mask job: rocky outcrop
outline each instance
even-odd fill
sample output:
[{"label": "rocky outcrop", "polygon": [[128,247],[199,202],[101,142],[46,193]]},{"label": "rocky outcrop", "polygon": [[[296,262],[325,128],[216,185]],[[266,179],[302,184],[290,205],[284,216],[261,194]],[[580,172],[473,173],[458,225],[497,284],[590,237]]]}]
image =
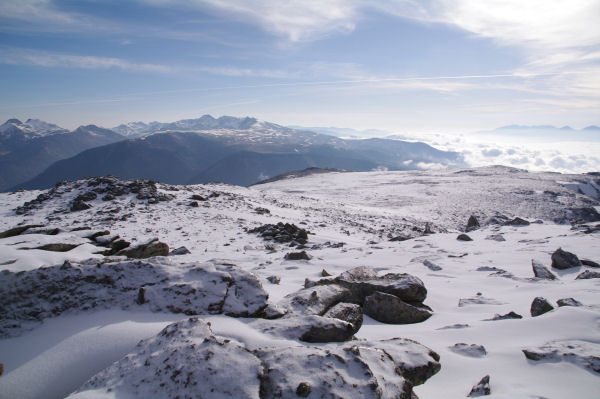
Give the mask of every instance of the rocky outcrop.
[{"label": "rocky outcrop", "polygon": [[420,384],[440,370],[439,355],[414,341],[399,339],[367,342],[359,340],[340,344],[333,343],[317,347],[303,345],[253,348],[248,348],[237,342],[213,334],[208,324],[196,317],[169,325],[155,337],[140,342],[133,352],[127,355],[87,381],[75,394],[89,391],[110,392],[116,396],[123,394],[136,397],[174,397],[239,398],[320,397],[401,398],[412,398],[412,386]]},{"label": "rocky outcrop", "polygon": [[552,263],[552,267],[558,269],[562,270],[567,269],[574,267],[581,266],[582,264],[578,257],[574,254],[563,250],[559,248],[551,255]]},{"label": "rocky outcrop", "polygon": [[577,365],[595,373],[600,374],[600,344],[591,342],[576,340],[566,340],[564,341],[554,341],[541,346],[523,349],[523,352],[527,359],[534,361],[547,360],[555,362],[560,361],[566,361]]},{"label": "rocky outcrop", "polygon": [[[124,309],[137,308],[140,301],[146,309],[156,312],[182,313],[187,315],[204,314],[223,314],[245,317],[260,315],[266,306],[268,296],[255,276],[234,266],[209,263],[189,263],[181,265],[159,258],[150,260],[84,265],[73,265],[67,262],[61,266],[54,266],[16,273],[5,270],[0,273],[0,297],[4,298],[0,312],[0,337],[15,336],[44,320],[61,314],[93,309],[106,309],[113,308]],[[143,287],[142,301],[139,293]]]},{"label": "rocky outcrop", "polygon": [[554,308],[545,298],[541,297],[536,297],[533,301],[531,305],[530,312],[532,317],[535,317],[541,315],[550,311],[554,309]]},{"label": "rocky outcrop", "polygon": [[532,260],[532,266],[533,272],[536,278],[538,278],[548,280],[555,280],[556,276],[547,268],[540,262],[536,260]]},{"label": "rocky outcrop", "polygon": [[481,227],[480,226],[479,222],[476,216],[475,215],[471,215],[468,220],[467,223],[465,231],[468,232],[475,230],[476,230]]}]

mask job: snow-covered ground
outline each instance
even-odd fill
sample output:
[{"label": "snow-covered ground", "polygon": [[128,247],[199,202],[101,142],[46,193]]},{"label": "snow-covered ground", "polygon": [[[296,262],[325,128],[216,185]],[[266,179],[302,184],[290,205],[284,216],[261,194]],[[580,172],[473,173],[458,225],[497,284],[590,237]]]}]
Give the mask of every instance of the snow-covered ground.
[{"label": "snow-covered ground", "polygon": [[[130,193],[110,201],[90,200],[91,209],[75,212],[67,211],[73,198],[89,189],[85,184],[60,186],[51,197],[19,216],[13,210],[38,196],[41,192],[0,193],[0,232],[24,223],[60,228],[59,234],[24,234],[0,239],[0,269],[24,271],[50,265],[104,258],[85,236],[90,230],[69,231],[85,225],[95,231],[108,230],[135,245],[156,236],[172,248],[186,246],[192,253],[169,258],[176,262],[216,262],[234,264],[257,275],[273,303],[304,286],[304,279],[319,280],[323,269],[334,276],[356,266],[371,266],[382,272],[409,273],[422,279],[429,293],[424,303],[434,310],[433,316],[421,323],[405,325],[382,324],[366,316],[356,337],[371,340],[401,337],[413,339],[441,354],[441,371],[414,390],[420,398],[463,398],[484,375],[490,374],[491,398],[597,398],[600,387],[598,368],[600,353],[600,279],[575,279],[583,270],[596,270],[585,265],[565,270],[550,269],[551,255],[559,246],[583,259],[600,262],[600,232],[585,234],[586,227],[574,228],[566,221],[590,214],[599,201],[577,191],[578,187],[593,188],[598,176],[529,173],[505,168],[487,168],[460,171],[333,173],[286,180],[246,188],[225,185],[159,186],[159,191],[175,198],[153,204]],[[31,331],[0,340],[0,361],[5,368],[0,380],[0,398],[64,398],[96,373],[133,350],[137,341],[155,336],[163,327],[187,315],[113,309],[92,312],[72,311],[50,319]],[[290,222],[310,231],[306,250],[313,259],[297,261],[285,260],[284,255],[295,250],[283,244],[274,244],[246,231],[264,223]],[[215,334],[255,347],[273,340],[250,326],[248,320],[216,315],[204,316]],[[522,351],[555,342],[570,346],[596,358],[596,372],[577,363],[575,357],[539,361],[527,360]],[[468,233],[473,241],[457,241],[472,213],[483,224],[494,217],[501,222],[518,216],[535,223],[525,226],[489,224]],[[529,307],[535,297],[545,297],[556,309],[534,318]],[[533,279],[532,259],[540,261],[557,276],[556,281]],[[472,356],[451,348],[458,343],[484,345],[485,356]],[[53,252],[32,248],[51,243],[82,244],[68,252]],[[558,299],[572,297],[584,305],[556,307]],[[514,311],[523,319],[485,320]],[[207,199],[191,207],[193,193]],[[280,284],[272,284],[267,277],[279,276]],[[427,225],[435,234],[422,235]],[[389,241],[399,235],[410,240]]]}]

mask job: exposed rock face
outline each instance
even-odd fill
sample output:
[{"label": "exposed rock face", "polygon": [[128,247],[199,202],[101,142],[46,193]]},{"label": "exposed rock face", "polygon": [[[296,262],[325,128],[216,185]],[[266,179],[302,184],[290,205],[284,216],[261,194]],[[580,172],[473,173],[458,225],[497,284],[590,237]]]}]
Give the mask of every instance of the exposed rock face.
[{"label": "exposed rock face", "polygon": [[479,358],[486,356],[487,352],[484,346],[475,344],[458,343],[449,348],[454,352],[463,355],[463,356]]},{"label": "exposed rock face", "polygon": [[472,388],[470,392],[467,396],[470,397],[478,397],[482,396],[489,395],[491,394],[490,383],[490,376],[486,375],[475,385]]},{"label": "exposed rock face", "polygon": [[478,220],[476,216],[475,215],[471,215],[468,220],[466,227],[466,232],[469,232],[477,229],[480,228],[480,225]]},{"label": "exposed rock face", "polygon": [[547,268],[540,262],[535,260],[532,260],[532,267],[535,277],[542,279],[551,280],[555,280],[556,276]]},{"label": "exposed rock face", "polygon": [[129,258],[139,259],[143,259],[156,256],[169,256],[169,248],[168,244],[158,241],[158,238],[155,238],[145,243],[132,248],[124,249],[117,253],[117,255],[123,255]]},{"label": "exposed rock face", "polygon": [[140,342],[134,351],[87,381],[75,394],[94,390],[98,392],[111,392],[117,396],[128,394],[138,397],[173,397],[238,398],[315,397],[406,398],[413,398],[412,387],[421,383],[440,370],[439,355],[414,341],[399,339],[369,342],[359,340],[341,344],[330,344],[317,347],[307,346],[247,348],[228,339],[213,334],[208,324],[196,317],[169,325],[155,337]]},{"label": "exposed rock face", "polygon": [[534,317],[541,315],[550,311],[554,309],[554,308],[545,298],[541,297],[537,297],[532,301],[530,312],[531,312],[531,316]]},{"label": "exposed rock face", "polygon": [[586,270],[578,275],[575,279],[587,279],[600,278],[600,272],[590,271],[591,270]]},{"label": "exposed rock face", "polygon": [[564,341],[554,341],[538,347],[523,349],[523,352],[527,359],[535,361],[543,360],[560,361],[567,361],[573,363],[590,371],[600,374],[600,345],[596,343],[576,340],[568,340]]},{"label": "exposed rock face", "polygon": [[0,297],[5,299],[0,310],[0,337],[17,336],[25,329],[31,328],[44,319],[81,310],[114,308],[127,309],[138,306],[139,288],[144,287],[143,302],[145,307],[156,312],[184,313],[188,315],[201,314],[225,314],[244,317],[259,315],[266,308],[268,296],[255,276],[236,267],[207,263],[191,263],[179,265],[157,258],[152,260],[86,265],[72,265],[67,262],[61,266],[54,266],[16,273],[5,271],[0,272]]},{"label": "exposed rock face", "polygon": [[552,263],[552,267],[559,269],[568,269],[574,267],[581,266],[582,264],[578,257],[574,254],[563,250],[559,248],[551,255]]},{"label": "exposed rock face", "polygon": [[457,236],[457,240],[462,241],[473,241],[471,237],[464,233]]},{"label": "exposed rock face", "polygon": [[293,224],[280,222],[276,224],[266,224],[250,230],[249,233],[257,233],[264,239],[268,241],[274,241],[280,243],[290,243],[290,246],[301,246],[307,243],[309,232],[304,229],[300,228]]},{"label": "exposed rock face", "polygon": [[396,296],[376,291],[365,299],[364,308],[364,313],[376,320],[384,323],[397,324],[409,324],[421,322],[429,318],[432,313],[430,309],[423,304],[415,305],[407,303]]},{"label": "exposed rock face", "polygon": [[583,304],[573,298],[562,298],[558,300],[557,299],[557,304],[559,307],[568,306],[573,306],[577,307],[579,306],[583,306]]},{"label": "exposed rock face", "polygon": [[359,330],[362,325],[363,321],[363,312],[361,306],[356,304],[344,303],[338,303],[338,304],[330,308],[323,316],[342,320],[351,323],[353,327],[353,335]]}]

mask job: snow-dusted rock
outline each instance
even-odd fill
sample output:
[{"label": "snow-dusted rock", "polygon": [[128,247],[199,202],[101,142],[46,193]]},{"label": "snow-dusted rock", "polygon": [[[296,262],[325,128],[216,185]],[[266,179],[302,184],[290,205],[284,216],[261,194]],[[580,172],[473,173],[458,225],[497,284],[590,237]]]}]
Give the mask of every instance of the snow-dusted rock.
[{"label": "snow-dusted rock", "polygon": [[558,248],[551,256],[552,262],[552,267],[558,269],[566,269],[574,267],[581,266],[582,264],[578,257],[573,253],[562,250],[562,248]]},{"label": "snow-dusted rock", "polygon": [[600,264],[594,261],[587,259],[581,259],[581,261],[582,265],[583,265],[595,268],[600,268]]},{"label": "snow-dusted rock", "polygon": [[424,260],[423,263],[423,265],[433,271],[438,271],[442,270],[442,267],[428,260]]},{"label": "snow-dusted rock", "polygon": [[157,336],[140,342],[132,352],[91,378],[76,392],[68,397],[73,398],[96,396],[111,392],[117,397],[141,398],[254,398],[258,399],[263,369],[261,361],[247,349],[229,340],[213,335],[208,324],[197,318],[191,318],[167,326]]},{"label": "snow-dusted rock", "polygon": [[489,395],[491,394],[490,383],[490,376],[486,374],[479,382],[473,386],[470,392],[467,396],[470,397],[476,397]]},{"label": "snow-dusted rock", "polygon": [[535,277],[542,279],[551,280],[555,280],[556,276],[547,268],[540,262],[536,260],[532,260],[532,267]]},{"label": "snow-dusted rock", "polygon": [[124,249],[117,253],[117,255],[121,255],[136,259],[143,259],[152,257],[157,256],[165,256],[169,255],[169,248],[168,244],[158,241],[158,238],[153,238],[147,242],[132,248]]},{"label": "snow-dusted rock", "polygon": [[361,305],[346,303],[339,303],[332,307],[326,312],[322,316],[329,317],[339,319],[351,323],[353,326],[353,335],[359,330],[362,325],[363,321],[363,313]]},{"label": "snow-dusted rock", "polygon": [[531,316],[534,317],[541,315],[550,311],[554,309],[554,308],[545,298],[541,297],[537,297],[532,301],[530,312],[531,312]]},{"label": "snow-dusted rock", "polygon": [[481,295],[476,295],[476,296],[469,298],[463,298],[459,299],[458,307],[462,307],[470,305],[483,305],[487,304],[492,305],[499,305],[503,304],[502,302],[497,300],[493,298],[488,298]]},{"label": "snow-dusted rock", "polygon": [[[45,319],[65,313],[85,310],[115,308],[128,309],[139,306],[136,302],[142,302],[144,306],[155,312],[183,313],[188,315],[225,313],[234,316],[251,316],[260,314],[266,306],[268,296],[254,275],[233,266],[208,263],[191,263],[179,265],[157,258],[147,260],[99,264],[95,265],[73,265],[66,261],[63,265],[43,268],[17,273],[2,270],[0,281],[0,298],[4,298],[0,311],[0,336],[16,335]],[[141,301],[139,292],[140,288],[144,288]]]},{"label": "snow-dusted rock", "polygon": [[395,324],[409,324],[422,322],[430,317],[432,313],[430,309],[424,305],[420,304],[410,304],[403,301],[396,296],[377,291],[365,298],[364,309],[364,313],[376,320],[384,323]]},{"label": "snow-dusted rock", "polygon": [[600,344],[588,341],[574,340],[567,340],[565,341],[554,341],[538,347],[522,349],[524,354],[528,359],[535,361],[543,360],[556,362],[563,361],[567,361],[573,363],[590,371],[600,374]]},{"label": "snow-dusted rock", "polygon": [[573,307],[583,306],[583,304],[573,298],[560,298],[562,299],[558,299],[556,302],[559,307],[568,306],[575,306]]},{"label": "snow-dusted rock", "polygon": [[480,358],[486,356],[487,352],[484,346],[476,344],[457,343],[449,348],[454,352],[463,355],[463,356]]},{"label": "snow-dusted rock", "polygon": [[276,305],[281,308],[286,310],[287,312],[302,315],[323,315],[328,309],[341,302],[349,302],[351,298],[351,294],[349,290],[337,285],[319,285],[308,288],[305,288],[287,295]]},{"label": "snow-dusted rock", "polygon": [[487,321],[495,321],[513,319],[522,319],[523,317],[519,314],[518,314],[513,311],[511,311],[503,315],[497,314],[496,314],[490,319],[484,319]]}]

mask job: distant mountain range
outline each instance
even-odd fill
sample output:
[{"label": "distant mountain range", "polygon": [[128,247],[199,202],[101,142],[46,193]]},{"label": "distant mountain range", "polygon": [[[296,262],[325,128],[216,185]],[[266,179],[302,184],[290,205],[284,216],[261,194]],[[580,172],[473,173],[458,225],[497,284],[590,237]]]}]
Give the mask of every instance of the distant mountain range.
[{"label": "distant mountain range", "polygon": [[[57,181],[77,179],[89,176],[112,174],[121,178],[147,178],[171,184],[192,184],[218,181],[238,185],[249,185],[281,174],[313,167],[357,171],[367,171],[376,169],[405,170],[417,169],[426,164],[439,164],[449,166],[465,166],[460,153],[441,151],[423,143],[412,143],[395,140],[379,139],[349,140],[305,130],[294,129],[248,117],[240,118],[225,116],[218,118],[205,115],[199,118],[167,123],[152,122],[148,124],[141,122],[128,123],[109,130],[92,126],[82,127],[72,132],[64,132],[43,136],[49,143],[44,147],[53,151],[41,151],[36,143],[43,138],[32,139],[19,149],[21,156],[16,160],[17,150],[13,149],[2,155],[0,159],[7,167],[2,169],[2,190],[21,188],[38,189],[52,187]],[[4,171],[9,167],[12,172],[20,170],[11,180]],[[72,151],[68,154],[58,153],[57,144],[61,147]],[[47,157],[35,156],[41,152]],[[92,144],[91,138],[98,140]]]},{"label": "distant mountain range", "polygon": [[551,141],[600,141],[600,127],[593,125],[580,129],[575,129],[569,126],[557,127],[549,125],[536,125],[532,126],[516,125],[508,125],[489,131],[485,131],[477,132],[477,134],[492,135],[500,134],[506,136],[523,139],[531,139]]},{"label": "distant mountain range", "polygon": [[124,137],[112,131],[92,125],[80,127],[72,131],[35,119],[29,119],[24,123],[16,119],[11,119],[0,126],[0,191],[5,191],[30,179],[42,172],[56,161],[74,156],[87,149],[108,144],[125,139]]}]

